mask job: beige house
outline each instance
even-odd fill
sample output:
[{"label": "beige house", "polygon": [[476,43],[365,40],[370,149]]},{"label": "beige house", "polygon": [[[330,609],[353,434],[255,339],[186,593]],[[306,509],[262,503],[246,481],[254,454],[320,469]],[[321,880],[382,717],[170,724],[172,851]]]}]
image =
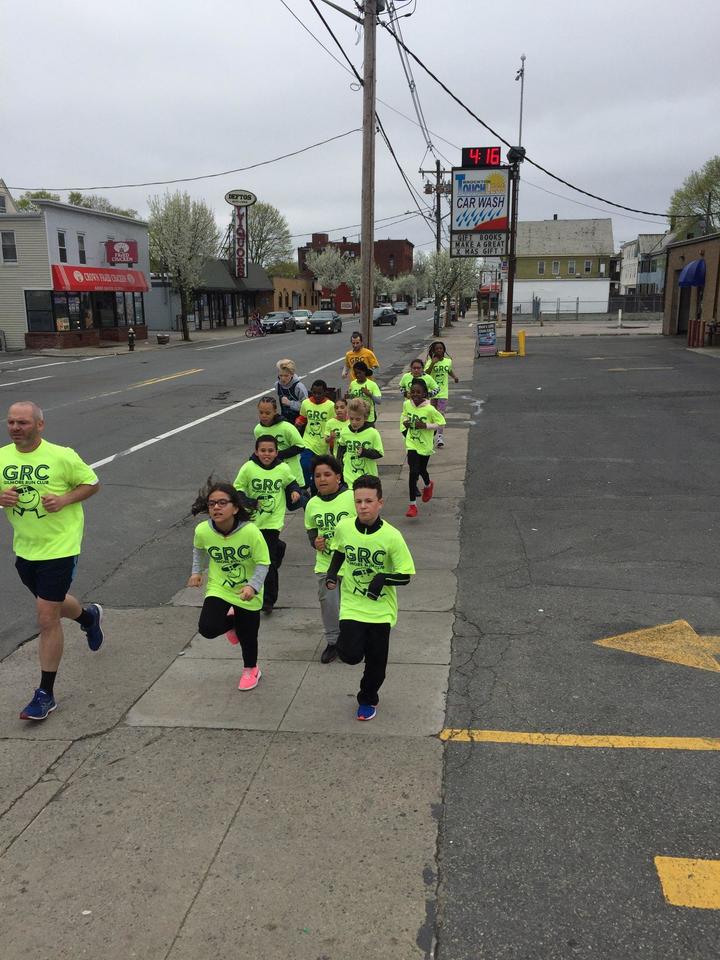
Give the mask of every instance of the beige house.
[{"label": "beige house", "polygon": [[300,277],[294,278],[271,276],[274,288],[273,297],[273,304],[266,309],[264,313],[274,310],[281,310],[306,309],[314,312],[319,306],[320,292],[315,290],[312,279]]}]

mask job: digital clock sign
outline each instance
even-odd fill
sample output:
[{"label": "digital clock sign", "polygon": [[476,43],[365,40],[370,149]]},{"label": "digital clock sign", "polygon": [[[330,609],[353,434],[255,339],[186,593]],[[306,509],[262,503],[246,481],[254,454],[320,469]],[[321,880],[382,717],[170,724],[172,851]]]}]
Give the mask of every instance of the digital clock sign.
[{"label": "digital clock sign", "polygon": [[502,165],[501,146],[492,146],[490,147],[480,147],[462,148],[462,153],[461,166],[464,168],[487,168],[498,167]]}]

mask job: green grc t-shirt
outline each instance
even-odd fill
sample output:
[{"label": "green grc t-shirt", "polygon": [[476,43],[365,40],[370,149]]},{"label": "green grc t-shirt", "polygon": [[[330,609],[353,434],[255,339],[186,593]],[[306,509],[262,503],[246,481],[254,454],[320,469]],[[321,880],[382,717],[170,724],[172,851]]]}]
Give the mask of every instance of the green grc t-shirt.
[{"label": "green grc t-shirt", "polygon": [[98,477],[73,449],[41,440],[40,445],[30,453],[19,452],[13,443],[0,447],[0,492],[13,488],[18,492],[19,499],[15,507],[7,507],[4,511],[14,530],[13,550],[16,556],[29,560],[47,560],[75,556],[80,553],[84,524],[82,503],[71,504],[54,513],[49,513],[43,506],[41,498],[46,494],[63,495],[83,484],[94,485],[98,483]]},{"label": "green grc t-shirt", "polygon": [[417,406],[410,400],[406,400],[403,405],[401,417],[401,429],[405,430],[405,420],[411,421],[405,436],[406,449],[415,451],[422,456],[428,456],[434,453],[433,441],[436,431],[426,429],[425,424],[433,424],[444,425],[446,421],[442,413],[426,401],[422,406]]},{"label": "green grc t-shirt", "polygon": [[389,623],[394,626],[397,620],[397,604],[396,587],[385,585],[377,600],[371,600],[366,595],[368,586],[377,573],[415,574],[415,569],[412,557],[401,533],[385,520],[376,532],[369,534],[358,531],[353,517],[344,520],[336,527],[333,542],[333,548],[345,554],[340,600],[340,620],[347,619],[368,623]]},{"label": "green grc t-shirt", "polygon": [[350,488],[357,477],[364,475],[378,476],[377,460],[362,457],[358,455],[358,451],[363,447],[377,451],[384,455],[382,440],[378,431],[373,427],[367,426],[357,432],[352,431],[349,424],[345,424],[339,435],[338,443],[345,448],[343,460],[343,478]]},{"label": "green grc t-shirt", "polygon": [[[374,381],[367,379],[362,385],[353,379],[348,388],[347,395],[348,399],[358,397],[364,400],[368,403],[370,408],[367,420],[368,423],[375,423],[377,416],[374,398],[381,398],[382,395],[379,386]],[[365,387],[371,396],[366,395],[363,391]]]},{"label": "green grc t-shirt", "polygon": [[428,370],[436,381],[438,386],[437,398],[442,399],[447,399],[449,394],[449,381],[452,371],[452,359],[446,355],[442,360],[436,362],[430,371],[430,366],[432,362],[429,358],[425,366],[426,373]]},{"label": "green grc t-shirt", "polygon": [[239,609],[260,610],[263,602],[263,589],[249,601],[243,601],[238,594],[253,576],[257,564],[269,565],[270,561],[267,545],[262,535],[253,522],[246,522],[229,535],[223,535],[214,528],[210,520],[205,520],[195,528],[193,544],[195,548],[203,550],[208,554],[209,564],[206,595],[222,598]]},{"label": "green grc t-shirt", "polygon": [[339,434],[343,427],[347,425],[347,420],[341,421],[335,417],[330,417],[325,424],[325,438],[329,449],[335,450],[337,446],[337,442]]},{"label": "green grc t-shirt", "polygon": [[429,396],[435,396],[439,388],[435,379],[426,372],[419,377],[414,377],[411,372],[407,372],[401,377],[399,385],[403,396],[409,393],[410,387],[412,383],[413,379],[420,379],[424,381],[427,387]]},{"label": "green grc t-shirt", "polygon": [[303,436],[304,446],[315,454],[322,455],[328,453],[328,445],[325,436],[326,423],[334,414],[334,402],[328,399],[319,404],[307,398],[301,402],[300,415],[306,418],[307,422]]},{"label": "green grc t-shirt", "polygon": [[250,459],[240,469],[233,483],[234,487],[246,495],[249,499],[258,500],[258,508],[252,512],[251,520],[259,529],[282,530],[284,526],[286,509],[286,487],[296,479],[287,463],[280,461],[268,469]]},{"label": "green grc t-shirt", "polygon": [[[292,446],[303,447],[303,440],[295,426],[288,422],[283,420],[267,427],[257,424],[254,428],[254,435],[256,440],[261,436],[272,436],[276,438],[280,454]],[[290,468],[295,479],[301,488],[305,487],[304,477],[299,454],[284,461]]]},{"label": "green grc t-shirt", "polygon": [[323,551],[315,551],[316,560],[314,569],[314,573],[323,573],[328,570],[333,550],[332,544],[335,528],[341,520],[347,517],[355,518],[356,514],[353,490],[346,489],[331,497],[324,498],[318,495],[312,497],[308,502],[305,509],[305,526],[307,530],[317,529],[318,536],[324,536],[326,543]]}]

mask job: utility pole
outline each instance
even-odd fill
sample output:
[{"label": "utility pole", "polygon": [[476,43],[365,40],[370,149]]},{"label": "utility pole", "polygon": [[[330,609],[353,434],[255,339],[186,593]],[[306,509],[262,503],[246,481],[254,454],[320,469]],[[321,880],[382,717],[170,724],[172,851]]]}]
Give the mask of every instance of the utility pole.
[{"label": "utility pole", "polygon": [[[443,183],[442,177],[451,172],[441,169],[440,161],[436,160],[435,170],[420,170],[421,175],[430,175],[435,174],[436,182],[434,187],[426,183],[425,193],[435,193],[435,201],[436,253],[440,253],[442,248],[441,225],[441,196],[447,192],[447,185]],[[433,336],[438,339],[440,335],[440,297],[439,292],[436,288],[433,327]]]},{"label": "utility pole", "polygon": [[374,293],[374,216],[375,160],[376,35],[377,0],[364,0],[363,124],[361,221],[361,261],[362,265],[361,288],[361,328],[366,346],[372,348]]},{"label": "utility pole", "polygon": [[510,165],[511,189],[511,218],[508,259],[508,272],[506,310],[506,330],[505,353],[512,353],[512,319],[514,295],[514,282],[516,267],[516,239],[518,215],[518,203],[520,172],[520,164],[524,159],[526,152],[522,146],[522,130],[523,114],[525,67],[526,54],[521,54],[521,66],[517,72],[515,80],[521,81],[519,131],[518,146],[510,148],[507,155]]}]

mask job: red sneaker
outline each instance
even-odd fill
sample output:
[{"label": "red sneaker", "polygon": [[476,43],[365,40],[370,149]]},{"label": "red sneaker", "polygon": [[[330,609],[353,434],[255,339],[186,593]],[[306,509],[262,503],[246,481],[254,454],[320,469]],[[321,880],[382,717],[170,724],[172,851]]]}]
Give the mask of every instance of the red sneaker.
[{"label": "red sneaker", "polygon": [[434,484],[431,480],[431,482],[425,486],[422,492],[422,500],[425,504],[432,499],[434,488]]},{"label": "red sneaker", "polygon": [[413,518],[417,517],[418,513],[417,507],[414,503],[409,506],[405,516],[409,518]]}]

